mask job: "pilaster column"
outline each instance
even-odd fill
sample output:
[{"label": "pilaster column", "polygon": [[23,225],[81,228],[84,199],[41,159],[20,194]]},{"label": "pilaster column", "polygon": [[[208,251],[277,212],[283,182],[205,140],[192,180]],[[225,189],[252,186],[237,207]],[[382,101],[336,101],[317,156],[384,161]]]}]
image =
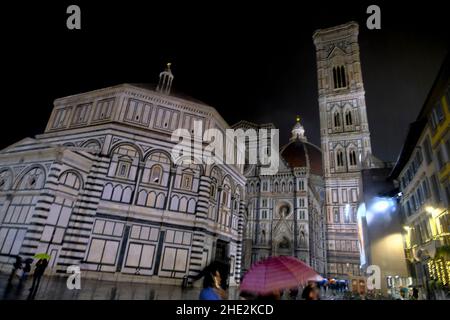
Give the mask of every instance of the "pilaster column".
[{"label": "pilaster column", "polygon": [[197,202],[195,217],[195,224],[192,242],[190,260],[189,259],[188,279],[189,283],[192,283],[192,278],[198,275],[208,262],[203,259],[205,243],[205,231],[207,227],[207,219],[209,207],[209,200],[211,184],[211,179],[207,176],[201,176],[199,183],[199,194]]},{"label": "pilaster column", "polygon": [[238,223],[238,237],[236,253],[235,274],[235,279],[236,283],[240,284],[241,270],[241,266],[243,258],[243,243],[244,239],[243,239],[245,223],[245,201],[241,199],[239,204]]}]

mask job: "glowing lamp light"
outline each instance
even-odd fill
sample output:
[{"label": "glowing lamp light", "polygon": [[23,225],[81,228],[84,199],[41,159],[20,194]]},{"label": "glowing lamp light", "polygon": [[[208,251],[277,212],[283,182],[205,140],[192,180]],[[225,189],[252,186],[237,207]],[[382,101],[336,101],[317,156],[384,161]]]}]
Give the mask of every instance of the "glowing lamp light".
[{"label": "glowing lamp light", "polygon": [[371,211],[375,213],[381,213],[385,212],[389,209],[394,208],[395,210],[395,205],[391,198],[377,198],[370,208],[370,212]]},{"label": "glowing lamp light", "polygon": [[431,206],[427,206],[425,209],[425,211],[431,214],[433,218],[437,217],[440,214],[441,210],[437,208],[435,208]]}]

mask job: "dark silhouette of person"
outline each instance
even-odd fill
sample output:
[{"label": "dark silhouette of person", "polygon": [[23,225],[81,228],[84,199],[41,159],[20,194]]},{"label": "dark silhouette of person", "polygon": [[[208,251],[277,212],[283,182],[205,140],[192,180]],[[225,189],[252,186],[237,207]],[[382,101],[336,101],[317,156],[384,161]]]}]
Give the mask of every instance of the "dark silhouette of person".
[{"label": "dark silhouette of person", "polygon": [[10,292],[12,288],[12,284],[14,277],[17,273],[18,270],[22,269],[22,259],[20,256],[16,256],[15,259],[16,259],[13,265],[11,273],[8,279],[6,287],[4,291],[3,299],[6,299]]},{"label": "dark silhouette of person", "polygon": [[40,282],[43,275],[47,266],[48,266],[48,260],[46,259],[40,259],[36,264],[33,276],[33,280],[32,285],[30,289],[30,293],[28,297],[28,299],[34,299],[39,287]]},{"label": "dark silhouette of person", "polygon": [[308,284],[304,289],[302,293],[302,298],[306,300],[320,300],[320,296],[318,288],[314,285],[312,284]]},{"label": "dark silhouette of person", "polygon": [[16,256],[16,259],[14,263],[13,264],[13,268],[11,273],[8,279],[8,285],[11,285],[14,277],[18,270],[22,269],[22,259],[20,256]]},{"label": "dark silhouette of person", "polygon": [[413,289],[412,296],[413,300],[418,300],[419,296],[419,292],[417,288],[418,287],[413,287]]},{"label": "dark silhouette of person", "polygon": [[26,281],[31,270],[31,264],[33,261],[33,259],[29,259],[31,258],[25,260],[22,270],[23,272],[20,278],[16,293],[18,295],[21,293],[23,286]]},{"label": "dark silhouette of person", "polygon": [[290,289],[289,294],[290,299],[295,300],[297,299],[298,293],[299,291],[297,287],[295,288]]}]

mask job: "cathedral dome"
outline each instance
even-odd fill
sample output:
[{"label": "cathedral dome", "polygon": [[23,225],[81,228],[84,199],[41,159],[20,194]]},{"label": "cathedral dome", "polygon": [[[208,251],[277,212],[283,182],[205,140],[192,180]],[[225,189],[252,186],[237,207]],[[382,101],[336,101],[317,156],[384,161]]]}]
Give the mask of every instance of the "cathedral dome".
[{"label": "cathedral dome", "polygon": [[287,145],[282,148],[281,152],[281,156],[292,168],[297,167],[309,167],[311,174],[321,175],[323,174],[322,167],[322,157],[321,150],[316,146],[308,142],[304,134],[305,130],[303,128],[300,124],[300,120],[297,116],[297,122],[292,131],[292,137],[290,141]]},{"label": "cathedral dome", "polygon": [[298,139],[291,142],[282,149],[281,153],[281,157],[288,163],[290,167],[309,167],[311,174],[322,175],[322,155],[320,150],[314,145],[302,140]]}]

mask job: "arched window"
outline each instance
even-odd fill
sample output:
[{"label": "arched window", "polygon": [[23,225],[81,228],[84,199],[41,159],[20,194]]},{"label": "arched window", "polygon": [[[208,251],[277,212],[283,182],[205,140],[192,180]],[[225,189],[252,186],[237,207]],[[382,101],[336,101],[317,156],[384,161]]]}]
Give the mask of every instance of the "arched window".
[{"label": "arched window", "polygon": [[147,192],[145,190],[141,190],[138,195],[137,201],[137,205],[145,206],[146,201],[147,197]]},{"label": "arched window", "polygon": [[345,67],[343,66],[339,66],[337,67],[333,67],[333,78],[334,88],[336,89],[343,88],[347,87],[347,83]]},{"label": "arched window", "polygon": [[216,195],[216,188],[215,183],[212,183],[211,186],[210,193],[210,197],[214,199]]},{"label": "arched window", "polygon": [[132,191],[131,187],[128,187],[123,190],[121,202],[126,203],[130,203],[132,195]]},{"label": "arched window", "polygon": [[336,67],[333,67],[333,82],[335,90],[337,87],[338,89],[337,84],[337,74]]},{"label": "arched window", "polygon": [[350,150],[349,155],[350,165],[355,166],[357,163],[356,158],[356,154],[355,150]]},{"label": "arched window", "polygon": [[339,127],[341,126],[340,121],[340,113],[337,111],[335,111],[334,114],[334,125],[335,127]]},{"label": "arched window", "polygon": [[113,185],[111,184],[106,184],[103,191],[102,198],[103,199],[110,200],[112,197],[113,189]]},{"label": "arched window", "polygon": [[337,166],[339,167],[343,167],[344,165],[343,157],[343,153],[340,149],[339,152],[338,150],[336,154],[337,162]]},{"label": "arched window", "polygon": [[161,166],[157,165],[154,165],[151,170],[151,179],[150,181],[151,183],[160,184],[162,179],[162,170]]},{"label": "arched window", "polygon": [[347,86],[346,79],[345,70],[344,66],[342,66],[340,67],[341,79],[341,86],[339,87],[345,87]]},{"label": "arched window", "polygon": [[345,114],[345,119],[347,127],[348,126],[352,125],[352,112],[349,110],[347,110]]},{"label": "arched window", "polygon": [[117,167],[116,176],[124,178],[127,178],[131,167],[132,160],[128,157],[121,157],[118,163]]}]

